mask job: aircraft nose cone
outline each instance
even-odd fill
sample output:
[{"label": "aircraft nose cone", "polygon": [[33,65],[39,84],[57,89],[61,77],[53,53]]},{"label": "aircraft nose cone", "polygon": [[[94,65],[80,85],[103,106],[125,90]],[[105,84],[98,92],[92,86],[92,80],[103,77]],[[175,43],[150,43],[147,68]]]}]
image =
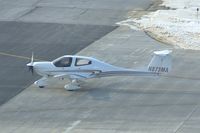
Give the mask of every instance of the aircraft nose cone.
[{"label": "aircraft nose cone", "polygon": [[28,63],[27,66],[29,70],[29,72],[30,70],[33,75],[34,71],[34,63],[32,62],[30,63]]},{"label": "aircraft nose cone", "polygon": [[29,66],[32,66],[34,64],[31,63],[29,63],[25,65]]},{"label": "aircraft nose cone", "polygon": [[28,66],[33,66],[37,65],[33,62],[31,62],[26,65]]}]

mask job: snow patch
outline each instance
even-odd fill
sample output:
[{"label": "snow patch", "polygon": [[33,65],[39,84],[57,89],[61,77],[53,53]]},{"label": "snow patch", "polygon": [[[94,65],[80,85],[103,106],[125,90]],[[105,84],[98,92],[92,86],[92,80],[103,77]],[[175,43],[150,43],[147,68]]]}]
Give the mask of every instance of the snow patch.
[{"label": "snow patch", "polygon": [[162,0],[163,2],[163,4],[161,5],[173,8],[178,8],[179,9],[183,8],[198,7],[200,6],[199,0]]},{"label": "snow patch", "polygon": [[168,43],[173,44],[179,47],[186,49],[191,49],[200,50],[200,12],[198,15],[197,12],[197,6],[199,5],[200,8],[200,0],[164,0],[163,4],[168,7],[177,8],[176,10],[157,10],[159,11],[149,13],[149,14],[142,17],[140,19],[130,18],[127,20],[118,23],[119,25],[123,25],[128,26],[135,30],[138,30],[138,28],[142,30],[146,31],[152,34],[161,40]]}]

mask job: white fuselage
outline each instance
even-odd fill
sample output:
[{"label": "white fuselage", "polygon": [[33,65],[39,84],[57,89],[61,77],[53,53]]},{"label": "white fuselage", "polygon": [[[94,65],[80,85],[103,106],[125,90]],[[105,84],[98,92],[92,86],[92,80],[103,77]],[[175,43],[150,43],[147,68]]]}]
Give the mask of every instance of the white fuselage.
[{"label": "white fuselage", "polygon": [[[44,77],[50,77],[52,76],[65,74],[68,75],[74,75],[75,79],[77,74],[78,75],[77,78],[81,78],[82,75],[82,78],[93,78],[91,74],[92,73],[96,72],[97,74],[100,70],[101,72],[112,71],[125,70],[125,69],[111,65],[93,58],[89,57],[77,56],[65,56],[67,57],[71,57],[72,59],[71,65],[67,67],[57,67],[54,65],[54,61],[50,62],[35,62],[33,63],[34,71],[38,74]],[[92,62],[90,63],[92,64],[85,65],[75,66],[77,58],[86,59]]]}]

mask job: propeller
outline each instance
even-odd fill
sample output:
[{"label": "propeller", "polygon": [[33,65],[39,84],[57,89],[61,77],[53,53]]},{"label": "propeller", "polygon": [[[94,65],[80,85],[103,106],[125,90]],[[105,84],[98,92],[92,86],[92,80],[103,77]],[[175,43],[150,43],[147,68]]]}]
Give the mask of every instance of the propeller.
[{"label": "propeller", "polygon": [[33,67],[34,66],[28,66],[29,68],[29,72],[30,70],[32,74],[32,76],[34,72]]},{"label": "propeller", "polygon": [[27,64],[27,65],[29,69],[29,70],[32,74],[33,76],[34,70],[34,65],[33,67],[34,63],[34,53],[32,52],[31,62]]}]

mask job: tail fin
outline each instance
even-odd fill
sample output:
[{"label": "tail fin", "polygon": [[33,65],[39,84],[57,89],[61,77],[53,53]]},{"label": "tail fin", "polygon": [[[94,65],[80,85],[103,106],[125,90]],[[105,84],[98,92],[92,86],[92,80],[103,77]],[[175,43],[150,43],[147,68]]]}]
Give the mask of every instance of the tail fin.
[{"label": "tail fin", "polygon": [[148,66],[148,70],[149,72],[162,73],[168,73],[171,69],[171,57],[170,53],[173,51],[168,50],[164,50],[162,51],[156,51],[155,50],[154,55],[149,65]]}]

